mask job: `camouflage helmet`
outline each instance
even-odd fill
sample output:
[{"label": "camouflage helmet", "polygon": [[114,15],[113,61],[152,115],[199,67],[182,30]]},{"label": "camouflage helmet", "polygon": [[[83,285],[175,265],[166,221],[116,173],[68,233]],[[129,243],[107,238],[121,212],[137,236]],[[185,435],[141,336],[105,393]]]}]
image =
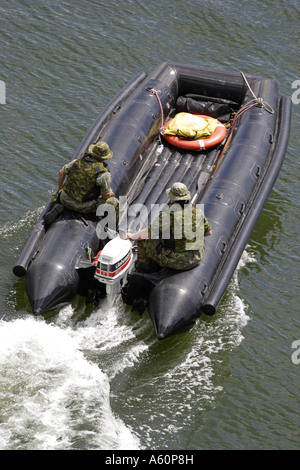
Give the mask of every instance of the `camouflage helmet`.
[{"label": "camouflage helmet", "polygon": [[171,201],[185,200],[189,200],[191,197],[191,195],[186,186],[186,185],[180,182],[175,182],[172,186],[172,187],[167,189],[166,192]]},{"label": "camouflage helmet", "polygon": [[91,144],[88,148],[88,153],[89,153],[95,158],[99,160],[104,160],[112,158],[113,154],[113,153],[110,149],[107,143],[103,141],[99,141],[99,142],[95,144]]}]

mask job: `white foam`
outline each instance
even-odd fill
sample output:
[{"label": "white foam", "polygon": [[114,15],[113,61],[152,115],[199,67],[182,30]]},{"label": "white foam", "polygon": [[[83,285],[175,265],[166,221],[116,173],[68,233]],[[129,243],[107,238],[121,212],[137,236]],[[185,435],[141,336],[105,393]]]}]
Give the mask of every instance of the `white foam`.
[{"label": "white foam", "polygon": [[19,232],[21,228],[30,226],[31,224],[35,223],[38,218],[42,213],[44,208],[38,208],[37,210],[31,211],[26,212],[22,218],[17,220],[17,222],[14,222],[10,221],[5,223],[1,226],[0,227],[0,236],[4,238],[16,237],[16,232]]},{"label": "white foam", "polygon": [[[121,303],[113,307],[108,307],[108,302],[104,301],[99,309],[91,314],[87,319],[75,325],[68,333],[75,338],[79,348],[84,350],[95,351],[98,356],[102,354],[108,354],[114,358],[112,365],[106,360],[105,371],[110,380],[118,373],[122,372],[125,368],[130,367],[138,360],[140,355],[148,348],[142,341],[136,343],[136,338],[131,327],[126,324],[125,306]],[[69,306],[62,310],[56,320],[56,324],[62,327],[70,326],[72,322],[73,309]],[[118,352],[121,348],[123,353]]]},{"label": "white foam", "polygon": [[[115,416],[110,407],[110,381],[118,374],[142,361],[144,352],[151,347],[157,348],[157,343],[148,345],[136,338],[132,325],[128,325],[124,305],[111,308],[104,301],[101,308],[94,312],[84,321],[77,323],[74,319],[75,313],[71,305],[61,310],[52,325],[32,317],[8,322],[0,321],[0,365],[2,373],[0,377],[0,449],[9,449],[141,449],[141,443],[134,433],[143,434],[143,444],[151,445],[156,430],[150,425],[140,425],[139,429],[131,430],[120,418]],[[166,370],[159,378],[154,376],[156,394],[148,404],[152,423],[164,421],[169,424],[164,433],[176,433],[180,429],[188,427],[193,420],[195,409],[200,410],[214,405],[219,394],[223,392],[224,357],[243,340],[243,329],[249,320],[246,305],[239,295],[238,273],[242,267],[256,260],[248,248],[244,252],[216,316],[206,321],[200,320],[191,332],[191,347],[178,349],[178,357],[174,360],[166,346]],[[143,316],[134,326],[136,331],[147,320]],[[175,400],[178,390],[185,399]]]},{"label": "white foam", "polygon": [[[74,449],[78,448],[101,449],[139,449],[139,441],[120,419],[116,418],[111,410],[109,401],[110,390],[108,378],[97,365],[88,360],[80,348],[84,342],[82,332],[77,336],[75,331],[48,324],[31,318],[9,322],[0,321],[0,365],[2,373],[0,380],[2,424],[0,426],[0,449]],[[91,336],[87,330],[86,341]]]}]

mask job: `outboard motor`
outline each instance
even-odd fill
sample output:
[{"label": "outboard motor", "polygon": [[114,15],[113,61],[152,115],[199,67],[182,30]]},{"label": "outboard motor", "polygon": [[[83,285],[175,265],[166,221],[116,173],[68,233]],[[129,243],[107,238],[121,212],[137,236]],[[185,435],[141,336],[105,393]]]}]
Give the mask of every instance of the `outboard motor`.
[{"label": "outboard motor", "polygon": [[118,236],[106,244],[99,256],[94,277],[100,282],[106,284],[106,292],[110,306],[114,303],[122,288],[127,283],[127,274],[133,262],[132,243],[128,240],[124,240]]}]

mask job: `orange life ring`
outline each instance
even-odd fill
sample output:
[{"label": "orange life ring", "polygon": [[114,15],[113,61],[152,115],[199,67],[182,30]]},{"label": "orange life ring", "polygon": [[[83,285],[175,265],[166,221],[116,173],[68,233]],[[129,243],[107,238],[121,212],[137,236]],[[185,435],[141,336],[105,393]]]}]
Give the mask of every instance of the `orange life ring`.
[{"label": "orange life ring", "polygon": [[[213,134],[207,138],[201,139],[187,140],[173,135],[169,135],[163,134],[164,138],[171,144],[177,147],[184,149],[196,151],[207,149],[213,147],[221,142],[225,138],[226,134],[226,128],[221,122],[217,120],[217,125],[215,130]],[[196,114],[194,115],[206,119],[211,118],[210,116]],[[165,124],[164,128],[165,130],[172,121],[175,118],[173,118]]]}]

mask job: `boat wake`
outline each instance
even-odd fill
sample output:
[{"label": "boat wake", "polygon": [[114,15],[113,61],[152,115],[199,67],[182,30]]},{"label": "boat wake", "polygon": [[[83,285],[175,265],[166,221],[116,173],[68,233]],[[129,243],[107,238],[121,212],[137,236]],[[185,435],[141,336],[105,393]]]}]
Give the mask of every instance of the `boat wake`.
[{"label": "boat wake", "polygon": [[[243,339],[242,331],[249,319],[245,306],[238,294],[238,273],[240,268],[253,260],[247,249],[243,255],[216,318],[210,317],[200,322],[186,335],[171,338],[170,342],[158,342],[153,334],[150,319],[145,316],[132,320],[121,303],[111,309],[106,301],[85,320],[77,322],[73,306],[63,308],[51,323],[40,317],[27,316],[10,321],[0,321],[0,365],[2,373],[0,378],[1,404],[0,449],[47,450],[71,449],[136,450],[146,448],[159,448],[163,443],[176,441],[176,435],[191,427],[196,415],[214,406],[219,395],[224,389],[224,377],[227,373],[225,356],[227,352],[238,346]],[[110,387],[121,387],[125,380],[132,381],[132,385],[118,393]],[[135,429],[135,422],[145,423]],[[187,336],[189,344],[185,343]]]},{"label": "boat wake", "polygon": [[245,250],[216,316],[200,320],[196,326],[186,334],[170,340],[167,347],[158,342],[149,349],[147,363],[142,365],[138,374],[140,381],[137,395],[131,393],[127,396],[122,395],[122,400],[126,401],[126,409],[123,417],[131,424],[131,415],[140,423],[139,436],[140,440],[147,443],[149,449],[154,448],[167,449],[174,446],[182,449],[183,435],[188,443],[199,423],[204,422],[208,413],[217,406],[219,397],[224,393],[227,378],[230,374],[228,363],[228,356],[231,351],[239,346],[243,340],[243,330],[250,318],[247,313],[247,307],[239,295],[238,272],[249,262],[254,262],[254,257]]},{"label": "boat wake", "polygon": [[[130,339],[132,334],[128,328],[116,326],[116,311],[109,311],[100,310],[88,320],[75,328],[70,326],[71,308],[62,309],[55,324],[48,324],[42,319],[29,318],[16,320],[12,322],[0,322],[0,365],[2,373],[0,380],[1,404],[0,449],[44,450],[49,449],[139,449],[138,439],[112,412],[109,401],[110,393],[109,378],[88,355],[86,351],[91,355],[94,349],[103,350],[108,347],[113,348]],[[137,357],[142,346],[129,351],[115,367],[120,370]]]}]

